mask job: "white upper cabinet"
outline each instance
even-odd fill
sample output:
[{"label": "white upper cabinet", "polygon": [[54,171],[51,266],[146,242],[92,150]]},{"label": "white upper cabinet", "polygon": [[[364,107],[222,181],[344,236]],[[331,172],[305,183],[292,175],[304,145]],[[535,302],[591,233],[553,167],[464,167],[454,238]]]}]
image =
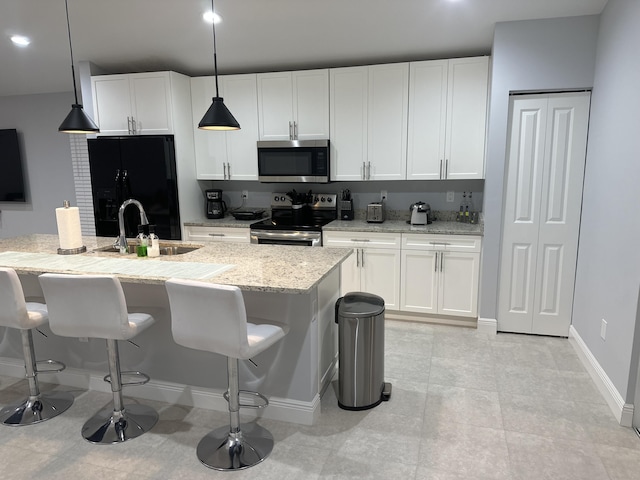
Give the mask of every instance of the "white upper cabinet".
[{"label": "white upper cabinet", "polygon": [[394,64],[370,66],[368,82],[368,139],[367,180],[404,180],[406,176],[407,116],[408,107],[409,63]]},{"label": "white upper cabinet", "polygon": [[172,109],[171,80],[171,72],[153,72],[136,74],[91,76],[94,111],[94,119],[100,128],[100,135],[168,134],[174,134]]},{"label": "white upper cabinet", "polygon": [[197,180],[258,180],[257,161],[258,120],[256,74],[245,75],[231,75],[219,77],[219,93],[223,98],[226,106],[240,124],[240,130],[226,132],[201,130],[196,127],[210,106],[215,95],[215,77],[195,77],[191,79],[191,91]]},{"label": "white upper cabinet", "polygon": [[406,176],[406,151],[409,63],[331,69],[330,74],[331,156],[332,180],[403,180]]},{"label": "white upper cabinet", "polygon": [[367,120],[368,98],[368,67],[347,67],[347,68],[330,69],[330,145],[331,179],[338,181],[364,180],[367,157]]},{"label": "white upper cabinet", "polygon": [[407,179],[479,179],[484,177],[484,169],[489,57],[472,57],[447,60],[412,62],[410,68],[410,94],[407,166]]},{"label": "white upper cabinet", "polygon": [[259,135],[261,140],[296,140],[325,139],[329,138],[329,73],[328,69],[290,72],[281,72],[258,74]]}]

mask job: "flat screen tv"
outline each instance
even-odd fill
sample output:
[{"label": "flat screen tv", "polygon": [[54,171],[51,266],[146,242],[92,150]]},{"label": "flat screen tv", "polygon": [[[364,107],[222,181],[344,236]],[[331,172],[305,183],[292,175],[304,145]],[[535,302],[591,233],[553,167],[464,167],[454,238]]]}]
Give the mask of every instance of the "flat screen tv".
[{"label": "flat screen tv", "polygon": [[16,129],[0,129],[0,202],[26,202],[25,187],[18,135]]}]

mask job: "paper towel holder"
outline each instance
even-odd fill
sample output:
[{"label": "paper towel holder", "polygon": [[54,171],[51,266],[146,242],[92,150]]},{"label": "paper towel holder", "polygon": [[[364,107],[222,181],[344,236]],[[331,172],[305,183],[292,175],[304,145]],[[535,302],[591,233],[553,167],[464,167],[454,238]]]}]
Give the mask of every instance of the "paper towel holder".
[{"label": "paper towel holder", "polygon": [[[77,248],[66,249],[60,248],[57,249],[57,253],[63,255],[71,255],[76,254],[85,253],[87,250],[86,246],[82,246]],[[70,203],[67,199],[63,201],[63,206],[64,208],[68,208],[70,207]]]}]

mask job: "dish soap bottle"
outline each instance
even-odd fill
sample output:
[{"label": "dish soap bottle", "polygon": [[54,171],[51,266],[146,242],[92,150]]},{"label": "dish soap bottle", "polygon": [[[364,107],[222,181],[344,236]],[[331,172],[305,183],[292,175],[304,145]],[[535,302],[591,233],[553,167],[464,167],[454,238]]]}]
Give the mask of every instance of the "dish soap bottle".
[{"label": "dish soap bottle", "polygon": [[159,239],[155,232],[155,225],[149,225],[149,231],[147,251],[147,255],[150,257],[156,257],[160,256],[159,243]]},{"label": "dish soap bottle", "polygon": [[137,239],[138,243],[136,248],[136,252],[138,257],[147,257],[147,250],[148,238],[144,233],[144,229],[143,225],[138,225],[138,232]]}]

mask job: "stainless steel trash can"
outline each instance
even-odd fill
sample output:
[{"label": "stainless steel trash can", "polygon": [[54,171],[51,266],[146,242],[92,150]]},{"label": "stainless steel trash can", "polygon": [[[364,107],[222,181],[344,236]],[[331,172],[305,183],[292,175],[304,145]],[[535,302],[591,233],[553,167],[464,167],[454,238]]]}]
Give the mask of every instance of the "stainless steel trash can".
[{"label": "stainless steel trash can", "polygon": [[384,382],[384,300],[379,296],[363,292],[350,292],[336,302],[335,320],[338,325],[339,359],[338,404],[341,408],[349,410],[362,410],[372,408],[389,399],[392,385]]}]

